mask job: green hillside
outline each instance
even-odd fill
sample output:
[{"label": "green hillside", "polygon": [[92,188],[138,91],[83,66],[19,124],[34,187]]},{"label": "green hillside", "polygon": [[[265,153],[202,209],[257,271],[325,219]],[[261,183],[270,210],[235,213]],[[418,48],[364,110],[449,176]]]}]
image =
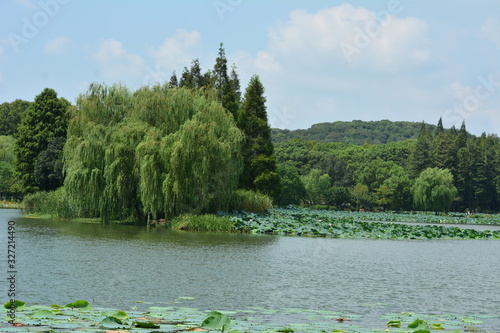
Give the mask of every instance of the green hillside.
[{"label": "green hillside", "polygon": [[[367,121],[355,120],[349,122],[339,121],[328,123],[320,123],[312,125],[309,129],[288,130],[286,129],[272,129],[272,138],[274,143],[284,142],[296,138],[310,141],[321,142],[335,142],[360,145],[365,143],[378,144],[401,141],[416,138],[420,129],[421,123],[417,122],[380,120],[381,121]],[[433,132],[436,126],[432,125],[426,125]]]}]

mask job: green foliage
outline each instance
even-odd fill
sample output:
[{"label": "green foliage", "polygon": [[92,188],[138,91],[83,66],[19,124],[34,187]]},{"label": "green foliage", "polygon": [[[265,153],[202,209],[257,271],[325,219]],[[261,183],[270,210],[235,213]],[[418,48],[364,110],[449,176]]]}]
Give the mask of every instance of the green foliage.
[{"label": "green foliage", "polygon": [[15,142],[14,151],[16,155],[15,170],[18,176],[20,183],[22,192],[29,193],[39,190],[48,190],[48,188],[44,188],[42,184],[38,184],[34,174],[36,161],[42,151],[47,149],[50,140],[54,138],[62,138],[66,137],[67,123],[67,110],[70,103],[63,99],[59,99],[56,92],[52,89],[45,88],[35,99],[34,103],[31,104],[24,114],[22,121],[18,128],[17,137]]},{"label": "green foliage", "polygon": [[229,232],[234,231],[234,223],[229,217],[223,216],[219,216],[211,214],[198,215],[190,214],[184,214],[174,218],[171,223],[173,229],[181,230],[194,231],[201,231],[224,232]]},{"label": "green foliage", "polygon": [[34,175],[35,181],[39,188],[47,191],[51,191],[56,189],[63,185],[64,180],[62,155],[64,146],[66,139],[61,137],[50,138],[46,149],[39,154],[35,162],[34,171]]},{"label": "green foliage", "polygon": [[79,212],[77,204],[69,197],[64,187],[61,187],[56,190],[49,192],[41,191],[29,194],[24,197],[23,203],[27,213],[32,214],[45,215],[68,219],[78,217],[78,212]]},{"label": "green foliage", "polygon": [[422,171],[431,166],[432,160],[432,136],[430,131],[424,122],[423,124],[422,122],[419,134],[417,140],[412,148],[409,158],[408,168],[410,178],[415,178],[419,176]]},{"label": "green foliage", "polygon": [[280,194],[277,199],[278,205],[299,204],[302,199],[306,196],[306,190],[302,181],[299,174],[298,169],[289,163],[282,163],[277,165],[277,171],[280,178],[281,186],[281,190]]},{"label": "green foliage", "polygon": [[417,318],[412,323],[408,324],[408,329],[410,329],[410,331],[420,333],[430,333],[429,329],[429,324],[425,321]]},{"label": "green foliage", "polygon": [[352,195],[357,205],[357,209],[366,207],[367,208],[374,204],[375,199],[376,200],[374,196],[369,190],[368,186],[363,184],[357,184],[353,187],[352,191]]},{"label": "green foliage", "polygon": [[330,176],[327,174],[322,174],[322,171],[318,169],[312,169],[307,175],[302,177],[302,181],[304,185],[306,192],[306,196],[308,201],[310,205],[326,202],[328,191],[331,187]]},{"label": "green foliage", "polygon": [[415,205],[425,210],[429,210],[437,212],[440,211],[448,211],[452,201],[457,193],[457,190],[453,184],[453,177],[448,169],[430,168],[424,170],[416,180],[412,188]]},{"label": "green foliage", "polygon": [[222,43],[221,43],[212,74],[213,76],[214,86],[217,92],[218,98],[224,108],[226,108],[233,116],[236,120],[238,118],[238,114],[241,103],[241,99],[240,84],[236,68],[233,64],[230,75],[228,72],[227,59],[225,54],[225,50]]},{"label": "green foliage", "polygon": [[[292,139],[297,139],[310,140],[322,143],[331,142],[360,145],[367,143],[374,144],[383,144],[391,142],[404,141],[410,139],[415,139],[418,135],[421,124],[414,122],[407,122],[403,121],[393,122],[388,120],[372,121],[367,121],[356,120],[349,122],[338,121],[330,123],[320,123],[312,125],[309,129],[300,129],[291,131],[286,129],[272,129],[273,143],[286,142]],[[429,126],[432,130],[435,126]]]},{"label": "green foliage", "polygon": [[13,136],[6,136],[0,135],[0,193],[12,192],[16,192],[16,179],[14,173],[14,164],[15,156],[13,152],[14,140]]},{"label": "green foliage", "polygon": [[259,192],[239,189],[234,194],[232,205],[233,209],[245,211],[249,212],[260,213],[264,212],[272,208],[272,199],[267,195]]},{"label": "green foliage", "polygon": [[82,309],[90,309],[91,307],[88,301],[82,300],[77,300],[77,301],[70,303],[66,304],[65,308],[66,307],[68,307]]},{"label": "green foliage", "polygon": [[[117,309],[95,308],[78,308],[40,305],[26,306],[22,311],[16,310],[16,323],[15,327],[6,322],[0,324],[0,330],[7,332],[38,332],[61,331],[92,332],[119,329],[129,332],[164,332],[222,330],[229,333],[256,332],[358,332],[373,333],[382,331],[379,324],[369,325],[371,321],[364,315],[344,314],[331,310],[318,310],[298,308],[275,308],[247,307],[230,311],[236,316],[245,319],[236,323],[219,311],[208,312],[203,309],[179,306],[160,307],[152,306],[145,309],[130,309],[126,313]],[[387,327],[405,327],[404,332],[425,332],[425,323],[434,330],[445,330],[449,332],[482,331],[494,331],[496,316],[478,315],[471,318],[458,313],[430,314],[404,312],[382,315],[388,321]],[[385,331],[401,332],[404,330],[391,328]],[[280,321],[269,321],[270,315]],[[426,319],[420,320],[414,325],[416,317]],[[439,317],[440,323],[430,323]],[[479,318],[490,318],[483,323]],[[241,331],[233,330],[236,325]],[[293,322],[287,321],[292,316]]]},{"label": "green foliage", "polygon": [[212,330],[221,330],[221,332],[238,333],[243,333],[236,330],[231,330],[232,323],[230,319],[225,315],[217,311],[211,311],[202,323],[201,328]]},{"label": "green foliage", "polygon": [[[363,207],[369,209],[410,210],[414,208],[412,188],[413,184],[422,171],[428,168],[447,168],[453,176],[453,184],[457,189],[457,195],[454,197],[450,208],[455,211],[500,211],[500,140],[497,136],[484,134],[478,137],[468,134],[464,123],[458,131],[454,128],[446,129],[422,123],[418,125],[420,129],[417,139],[381,144],[368,144],[358,145],[335,142],[317,142],[294,139],[277,143],[274,152],[279,164],[288,164],[296,168],[301,178],[307,176],[313,168],[330,176],[331,187],[327,193],[323,193],[322,203],[336,206],[361,203],[359,199],[352,196],[352,192],[347,195],[340,195],[353,188],[357,184],[367,185],[368,192],[364,199]],[[352,126],[358,128],[359,122],[353,121]],[[308,196],[303,194],[302,200],[309,200]]]},{"label": "green foliage", "polygon": [[[268,234],[340,238],[350,238],[357,239],[361,238],[380,239],[500,239],[500,231],[479,231],[472,229],[464,229],[456,227],[450,227],[431,225],[403,224],[399,223],[379,222],[398,218],[398,215],[375,213],[370,213],[375,215],[368,215],[364,213],[341,212],[329,210],[295,209],[272,209],[269,214],[261,214],[239,213],[231,215],[236,222],[238,230],[261,234]],[[368,222],[369,218],[377,222]]]},{"label": "green foliage", "polygon": [[266,100],[264,96],[264,88],[258,76],[253,76],[246,90],[242,107],[239,114],[238,125],[245,135],[245,139],[243,147],[243,156],[244,160],[243,171],[240,177],[240,187],[251,190],[256,190],[267,194],[276,199],[280,191],[280,186],[279,177],[276,171],[276,159],[273,154],[274,148],[271,140],[266,108],[265,104]]},{"label": "green foliage", "polygon": [[68,131],[68,139],[64,152],[66,176],[65,185],[67,191],[80,207],[79,217],[101,217],[104,222],[132,217],[145,223],[147,215],[155,219],[175,216],[180,214],[213,212],[229,209],[241,169],[240,144],[243,138],[232,117],[220,105],[210,93],[180,88],[171,89],[166,86],[144,87],[131,94],[124,86],[108,87],[94,84],[90,86],[88,92],[77,99],[77,107],[72,115]]},{"label": "green foliage", "polygon": [[0,104],[0,136],[16,136],[18,127],[26,111],[30,105],[30,102],[18,99],[13,102],[7,104],[7,102]]},{"label": "green foliage", "polygon": [[11,301],[4,303],[4,308],[6,309],[10,309],[11,307],[16,309],[16,311],[21,311],[25,309],[26,307],[26,303],[22,301],[16,299],[14,303],[11,303]]}]

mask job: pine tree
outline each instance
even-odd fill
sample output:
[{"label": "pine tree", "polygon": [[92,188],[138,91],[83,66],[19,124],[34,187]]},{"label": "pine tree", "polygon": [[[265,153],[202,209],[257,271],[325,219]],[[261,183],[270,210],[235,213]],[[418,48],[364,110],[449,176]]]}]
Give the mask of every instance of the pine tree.
[{"label": "pine tree", "polygon": [[229,76],[228,78],[227,58],[226,60],[225,50],[221,42],[219,49],[219,53],[215,63],[213,72],[214,80],[214,86],[218,94],[218,98],[224,107],[225,95],[227,94],[228,88]]},{"label": "pine tree", "polygon": [[436,130],[435,135],[433,139],[432,152],[432,163],[433,167],[437,167],[441,169],[449,169],[452,174],[455,175],[457,159],[456,138],[453,134],[454,132],[456,135],[456,130],[454,131],[445,132],[442,124],[442,120],[440,117]]},{"label": "pine tree", "polygon": [[465,123],[465,120],[462,124],[460,129],[458,133],[457,142],[457,149],[465,148],[467,144],[468,135],[467,134]]},{"label": "pine tree", "polygon": [[432,144],[432,139],[431,134],[424,122],[422,122],[418,137],[414,145],[411,149],[409,159],[409,163],[408,168],[410,177],[414,179],[419,176],[421,172],[432,165],[432,158],[431,154]]},{"label": "pine tree", "polygon": [[37,96],[34,101],[27,110],[18,129],[18,134],[14,148],[17,159],[15,165],[15,170],[20,182],[22,192],[27,193],[31,193],[38,190],[48,190],[41,184],[37,184],[34,174],[35,170],[35,165],[40,153],[47,149],[50,140],[54,138],[65,138],[67,129],[67,110],[70,103],[63,98],[59,99],[56,92],[52,89],[46,88]]},{"label": "pine tree", "polygon": [[245,93],[244,100],[238,120],[238,126],[246,136],[243,148],[244,167],[240,179],[240,187],[247,189],[260,191],[273,197],[276,198],[280,191],[280,182],[279,177],[276,171],[276,159],[273,153],[274,148],[271,138],[271,130],[268,123],[266,107],[265,105],[264,88],[258,76],[254,75],[251,79]]},{"label": "pine tree", "polygon": [[171,88],[178,87],[179,85],[177,76],[175,70],[174,70],[170,79],[169,84],[169,88]]},{"label": "pine tree", "polygon": [[190,71],[187,67],[184,67],[181,77],[179,81],[179,85],[178,86],[183,88],[194,89],[195,87],[192,75]]},{"label": "pine tree", "polygon": [[228,82],[228,86],[227,93],[223,101],[223,105],[233,116],[236,120],[238,117],[238,113],[241,106],[241,98],[240,83],[237,71],[235,64],[233,64]]},{"label": "pine tree", "polygon": [[221,42],[218,56],[212,73],[213,77],[213,85],[217,92],[219,100],[224,108],[228,110],[232,114],[235,119],[238,119],[238,113],[241,103],[240,83],[235,64],[231,67],[231,72],[228,76],[228,69],[224,46]]}]

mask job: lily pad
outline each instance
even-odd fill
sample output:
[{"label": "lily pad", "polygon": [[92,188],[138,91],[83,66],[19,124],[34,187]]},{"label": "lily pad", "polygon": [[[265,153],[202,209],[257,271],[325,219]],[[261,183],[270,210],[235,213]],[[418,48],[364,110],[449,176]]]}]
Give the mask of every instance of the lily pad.
[{"label": "lily pad", "polygon": [[[14,306],[14,308],[17,310],[15,311],[20,311],[26,308],[26,303],[18,300],[16,300]],[[13,304],[9,301],[4,304],[4,308],[9,309],[10,309],[12,305]]]},{"label": "lily pad", "polygon": [[417,318],[416,320],[408,325],[408,328],[412,331],[416,333],[424,333],[420,331],[427,331],[429,330],[429,326],[427,322],[423,320]]},{"label": "lily pad", "polygon": [[150,322],[134,322],[133,326],[140,328],[156,329],[160,328],[160,326],[154,323]]},{"label": "lily pad", "polygon": [[78,300],[72,303],[69,303],[65,306],[67,307],[83,309],[86,308],[91,308],[90,304],[87,301],[83,300]]},{"label": "lily pad", "polygon": [[387,322],[386,326],[389,327],[394,327],[399,328],[401,325],[401,321],[399,320],[389,320],[391,321]]},{"label": "lily pad", "polygon": [[119,319],[115,317],[111,316],[104,318],[100,323],[99,325],[102,327],[107,328],[120,328],[125,326],[123,322]]},{"label": "lily pad", "polygon": [[207,318],[202,322],[201,327],[204,328],[211,329],[220,330],[224,331],[228,329],[231,324],[231,322],[229,318],[223,314],[217,311],[213,311],[209,313]]},{"label": "lily pad", "polygon": [[54,316],[55,315],[52,311],[46,310],[40,310],[36,312],[31,316],[34,318],[42,319],[43,318],[50,318]]},{"label": "lily pad", "polygon": [[463,323],[474,324],[482,324],[483,322],[483,321],[470,318],[463,318],[462,321]]}]

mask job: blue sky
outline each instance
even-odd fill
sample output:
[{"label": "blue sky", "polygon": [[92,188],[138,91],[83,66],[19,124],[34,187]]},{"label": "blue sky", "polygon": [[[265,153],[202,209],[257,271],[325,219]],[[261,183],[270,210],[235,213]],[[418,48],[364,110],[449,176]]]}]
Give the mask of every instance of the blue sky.
[{"label": "blue sky", "polygon": [[31,100],[48,86],[72,102],[93,82],[124,83],[131,89],[168,80],[174,69],[179,74],[195,58],[199,58],[204,71],[213,67],[220,42],[224,43],[229,62],[237,65],[243,90],[253,74],[258,74],[266,89],[268,113],[271,126],[290,129],[307,128],[318,122],[389,119],[435,123],[442,117],[445,127],[458,126],[465,120],[468,130],[474,134],[500,133],[500,1],[422,0],[342,1],[328,0],[153,0],[145,1],[49,0],[1,0],[0,5],[0,103],[21,99]]}]

